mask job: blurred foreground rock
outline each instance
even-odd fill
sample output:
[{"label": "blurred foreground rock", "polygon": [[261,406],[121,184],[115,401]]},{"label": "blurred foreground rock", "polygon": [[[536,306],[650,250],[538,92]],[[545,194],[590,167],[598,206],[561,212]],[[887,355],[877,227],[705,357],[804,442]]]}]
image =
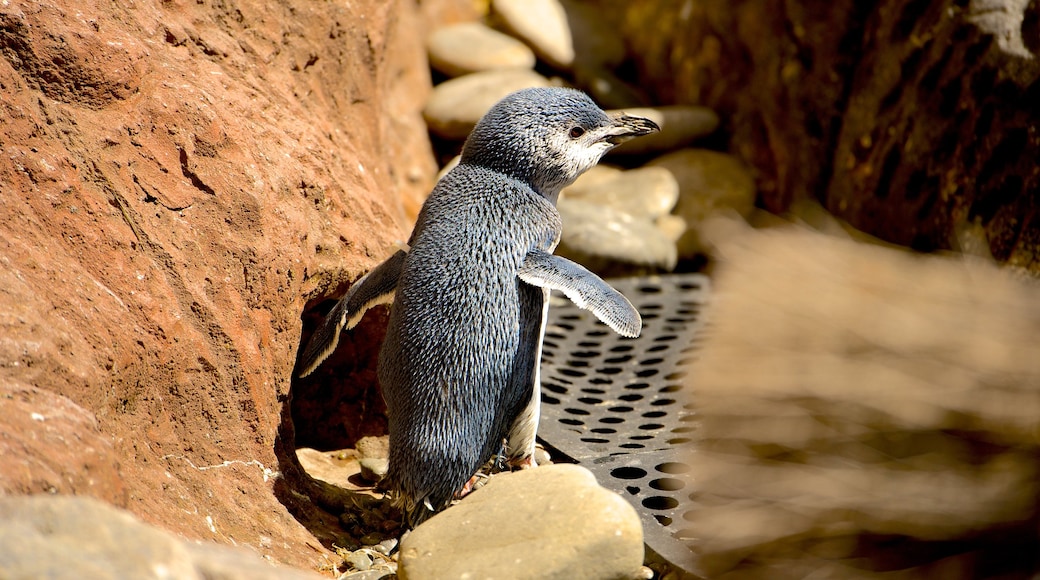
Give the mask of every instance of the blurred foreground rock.
[{"label": "blurred foreground rock", "polygon": [[704,575],[727,578],[800,578],[811,572],[844,578],[941,578],[1022,577],[1040,570],[1037,558],[1040,486],[1040,327],[1040,288],[1034,283],[975,258],[925,257],[792,228],[755,231],[719,227],[715,221],[712,238],[722,258],[708,336],[694,378],[701,426],[698,451],[690,456],[698,489],[686,536],[695,539]]}]

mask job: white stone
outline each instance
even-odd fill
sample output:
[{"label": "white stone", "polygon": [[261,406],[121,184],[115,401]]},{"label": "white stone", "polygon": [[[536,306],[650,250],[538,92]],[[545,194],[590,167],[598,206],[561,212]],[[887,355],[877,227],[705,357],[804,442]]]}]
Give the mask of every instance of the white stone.
[{"label": "white stone", "polygon": [[532,71],[520,69],[505,69],[475,73],[456,78],[442,83],[434,88],[423,112],[424,117],[431,130],[439,136],[450,139],[464,139],[484,114],[496,103],[508,94],[524,88],[549,86],[548,79]]},{"label": "white stone", "polygon": [[437,70],[451,77],[456,77],[471,73],[489,70],[515,68],[532,69],[536,60],[533,51],[523,43],[509,36],[476,22],[470,22],[443,27],[433,32],[426,43],[431,66]]}]

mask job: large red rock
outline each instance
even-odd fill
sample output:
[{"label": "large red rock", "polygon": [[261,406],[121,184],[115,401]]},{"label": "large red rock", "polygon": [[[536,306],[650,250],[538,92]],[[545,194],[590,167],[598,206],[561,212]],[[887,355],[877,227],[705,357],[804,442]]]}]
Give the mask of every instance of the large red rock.
[{"label": "large red rock", "polygon": [[277,560],[309,568],[321,564],[326,550],[275,496],[275,486],[297,476],[287,401],[305,306],[340,290],[388,252],[393,241],[406,235],[409,218],[436,170],[419,111],[430,83],[421,45],[413,29],[419,12],[411,2],[287,3],[270,0],[234,4],[147,0],[129,5],[89,0],[11,1],[0,7],[0,471],[0,493],[72,492],[101,498],[186,537],[248,546]]}]

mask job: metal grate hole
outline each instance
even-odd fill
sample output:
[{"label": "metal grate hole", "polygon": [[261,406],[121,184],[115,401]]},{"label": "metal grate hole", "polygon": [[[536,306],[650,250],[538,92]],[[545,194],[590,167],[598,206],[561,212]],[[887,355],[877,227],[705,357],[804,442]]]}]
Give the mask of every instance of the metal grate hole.
[{"label": "metal grate hole", "polygon": [[555,293],[552,297],[542,363],[542,419],[539,434],[548,446],[594,472],[602,485],[624,494],[641,515],[647,547],[658,555],[689,572],[693,573],[692,533],[683,527],[690,521],[695,495],[690,493],[689,466],[682,462],[685,445],[690,444],[698,417],[684,392],[687,373],[696,359],[696,335],[702,326],[698,318],[709,296],[709,278],[699,274],[686,274],[610,281],[640,311],[644,323],[642,335],[635,339],[619,337],[588,313]]}]

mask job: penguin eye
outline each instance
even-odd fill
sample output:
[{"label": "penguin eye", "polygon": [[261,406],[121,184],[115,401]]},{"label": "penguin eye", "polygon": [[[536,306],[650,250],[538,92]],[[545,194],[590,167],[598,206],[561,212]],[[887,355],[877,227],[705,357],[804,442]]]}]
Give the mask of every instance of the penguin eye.
[{"label": "penguin eye", "polygon": [[585,129],[579,126],[575,126],[569,130],[569,134],[570,138],[575,139],[579,138],[585,134]]}]

